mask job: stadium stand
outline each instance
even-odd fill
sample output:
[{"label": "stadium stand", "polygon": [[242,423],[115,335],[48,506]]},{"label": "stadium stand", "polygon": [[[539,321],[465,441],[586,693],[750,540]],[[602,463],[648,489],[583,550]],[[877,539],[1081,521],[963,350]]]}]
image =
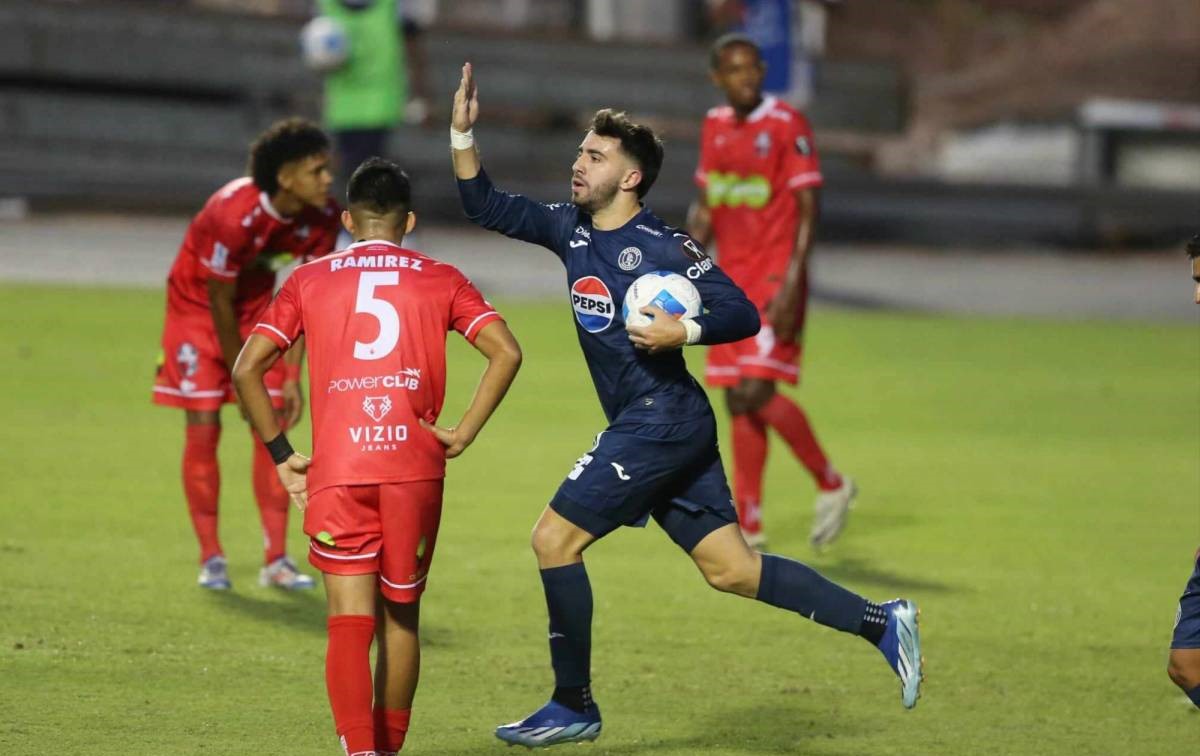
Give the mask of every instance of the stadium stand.
[{"label": "stadium stand", "polygon": [[[303,16],[235,14],[178,3],[101,1],[74,3],[15,0],[0,6],[0,196],[27,196],[35,205],[110,206],[176,210],[192,207],[243,164],[245,145],[263,125],[287,113],[319,113],[321,81],[300,63],[297,39]],[[435,28],[428,35],[431,91],[451,93],[461,60],[472,59],[480,73],[490,125],[481,139],[490,169],[512,189],[551,199],[565,192],[565,159],[573,153],[587,115],[599,106],[618,105],[653,123],[668,139],[668,157],[653,200],[658,212],[679,220],[694,192],[691,181],[700,116],[718,98],[705,77],[706,51],[700,44],[597,43],[573,36]],[[878,176],[872,167],[873,141],[901,134],[907,126],[909,91],[897,64],[841,60],[824,63],[820,96],[811,111],[828,177],[823,234],[839,238],[896,237],[919,241],[1024,239],[1051,242],[1174,236],[1190,221],[1193,193],[1131,191],[1108,186],[1021,190],[1011,187],[949,186],[933,181]],[[425,216],[457,217],[459,207],[447,169],[444,102],[435,102],[431,128],[403,127],[395,132],[390,148],[412,173]]]}]

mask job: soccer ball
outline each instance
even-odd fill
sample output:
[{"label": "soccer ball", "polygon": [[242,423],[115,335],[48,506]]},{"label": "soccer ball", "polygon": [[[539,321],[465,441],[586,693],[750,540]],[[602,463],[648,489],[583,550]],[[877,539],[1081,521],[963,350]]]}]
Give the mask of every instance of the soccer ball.
[{"label": "soccer ball", "polygon": [[328,73],[343,67],[349,56],[349,39],[341,23],[331,17],[317,16],[308,22],[301,31],[301,45],[304,62],[309,68],[322,73]]},{"label": "soccer ball", "polygon": [[702,313],[701,297],[695,286],[685,277],[676,273],[665,271],[658,271],[641,276],[627,289],[622,308],[622,315],[627,325],[643,327],[652,323],[652,317],[641,313],[640,308],[647,306],[658,306],[676,319],[696,317]]}]

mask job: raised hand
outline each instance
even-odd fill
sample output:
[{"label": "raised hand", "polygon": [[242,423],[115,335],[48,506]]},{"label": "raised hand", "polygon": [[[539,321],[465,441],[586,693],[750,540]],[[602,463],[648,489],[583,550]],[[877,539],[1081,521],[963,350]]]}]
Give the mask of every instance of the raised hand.
[{"label": "raised hand", "polygon": [[452,114],[452,128],[457,131],[464,132],[470,131],[478,116],[479,109],[477,88],[473,76],[472,64],[468,62],[462,66],[462,77],[458,88],[454,96]]}]

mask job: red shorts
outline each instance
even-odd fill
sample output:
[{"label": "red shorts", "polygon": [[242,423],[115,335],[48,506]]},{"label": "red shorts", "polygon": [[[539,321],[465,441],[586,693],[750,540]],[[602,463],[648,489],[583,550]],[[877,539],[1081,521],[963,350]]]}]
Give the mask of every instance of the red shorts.
[{"label": "red shorts", "polygon": [[310,538],[309,563],[324,573],[343,575],[378,573],[381,593],[389,601],[407,603],[416,601],[424,591],[436,544],[442,506],[443,479],[373,485],[331,486],[310,495],[304,517],[304,531]]},{"label": "red shorts", "polygon": [[[169,315],[164,324],[159,358],[153,390],[153,401],[158,404],[198,411],[218,410],[224,403],[237,403],[229,371],[224,358],[211,317],[182,317]],[[276,410],[283,407],[282,385],[286,374],[284,359],[278,359],[263,377]],[[240,325],[242,339],[247,338],[254,323]]]},{"label": "red shorts", "polygon": [[770,325],[764,308],[760,308],[761,329],[755,336],[736,342],[714,345],[708,349],[705,373],[706,382],[709,386],[729,388],[738,385],[742,379],[759,379],[796,384],[799,378],[802,349],[802,338],[806,309],[806,297],[803,293],[796,319],[796,335],[794,340],[789,342],[778,342]]}]

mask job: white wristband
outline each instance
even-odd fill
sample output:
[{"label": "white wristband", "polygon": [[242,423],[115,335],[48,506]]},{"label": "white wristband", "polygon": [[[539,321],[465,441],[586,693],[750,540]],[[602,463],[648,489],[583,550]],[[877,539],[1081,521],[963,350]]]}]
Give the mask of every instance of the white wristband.
[{"label": "white wristband", "polygon": [[698,343],[702,334],[702,330],[700,325],[690,319],[682,319],[681,322],[685,329],[686,333],[686,345],[694,345]]},{"label": "white wristband", "polygon": [[451,126],[450,133],[450,140],[452,148],[456,150],[463,150],[470,149],[474,146],[473,129],[466,132],[459,132]]}]

